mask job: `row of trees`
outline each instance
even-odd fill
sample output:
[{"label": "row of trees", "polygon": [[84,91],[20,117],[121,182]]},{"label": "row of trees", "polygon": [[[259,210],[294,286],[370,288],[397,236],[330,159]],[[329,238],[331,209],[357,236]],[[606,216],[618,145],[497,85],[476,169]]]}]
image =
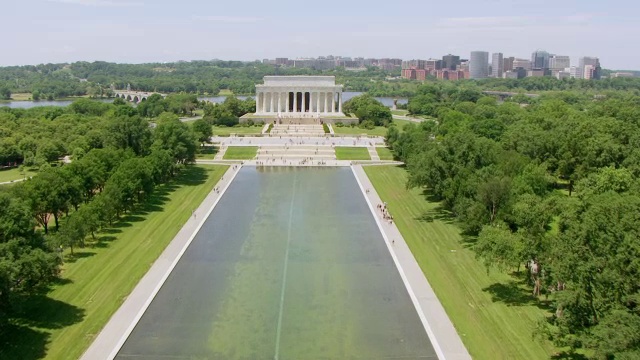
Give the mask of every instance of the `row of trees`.
[{"label": "row of trees", "polygon": [[[264,75],[334,75],[339,83],[344,84],[347,90],[366,92],[374,96],[393,96],[406,97],[415,95],[420,82],[413,80],[399,79],[400,69],[389,71],[372,66],[360,71],[349,71],[339,67],[322,71],[305,68],[289,68],[254,62],[226,61],[213,60],[170,63],[124,64],[102,62],[78,62],[70,64],[44,64],[33,66],[0,67],[0,99],[9,98],[11,93],[31,93],[33,99],[51,99],[72,96],[89,95],[93,97],[110,97],[110,84],[122,89],[130,84],[134,90],[170,93],[181,93],[215,95],[222,89],[228,89],[237,94],[254,94],[255,84],[260,83]],[[610,90],[640,91],[640,78],[615,78],[596,81],[573,79],[558,80],[552,77],[530,77],[522,79],[495,79],[448,81],[429,80],[428,83],[447,84],[452,86],[475,87],[479,89],[524,92],[534,92],[556,90],[577,90],[595,92]]]},{"label": "row of trees", "polygon": [[434,115],[438,121],[406,126],[402,134],[393,126],[388,131],[387,141],[397,158],[406,162],[409,173],[409,186],[423,187],[458,219],[465,232],[476,240],[474,249],[488,267],[508,271],[525,269],[534,296],[550,294],[556,311],[536,329],[560,346],[590,349],[595,358],[640,358],[640,284],[639,280],[640,224],[637,220],[640,208],[640,153],[638,149],[640,138],[640,98],[624,92],[612,93],[599,99],[574,93],[550,93],[526,107],[512,102],[502,103],[460,86],[456,92],[426,84],[409,103],[410,110]]},{"label": "row of trees", "polygon": [[145,201],[157,186],[173,178],[184,164],[194,162],[199,136],[172,113],[163,113],[155,119],[155,127],[139,116],[129,105],[96,103],[93,107],[83,101],[63,109],[7,110],[0,112],[0,131],[5,132],[15,143],[24,145],[18,151],[42,152],[40,142],[57,142],[62,154],[80,143],[87,147],[86,151],[75,152],[71,163],[62,166],[45,164],[33,178],[10,187],[0,188],[0,265],[0,326],[10,321],[13,306],[24,297],[44,291],[57,276],[63,249],[82,247],[89,236],[93,236],[103,226],[110,225],[122,215]]}]

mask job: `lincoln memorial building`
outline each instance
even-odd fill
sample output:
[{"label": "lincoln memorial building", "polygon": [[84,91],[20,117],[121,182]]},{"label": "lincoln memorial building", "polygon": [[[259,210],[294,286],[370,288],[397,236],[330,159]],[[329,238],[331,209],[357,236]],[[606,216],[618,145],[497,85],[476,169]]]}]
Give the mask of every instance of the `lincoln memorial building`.
[{"label": "lincoln memorial building", "polygon": [[299,115],[302,113],[342,115],[342,85],[335,85],[335,76],[264,76],[264,84],[256,86],[256,115],[284,114],[291,113]]}]

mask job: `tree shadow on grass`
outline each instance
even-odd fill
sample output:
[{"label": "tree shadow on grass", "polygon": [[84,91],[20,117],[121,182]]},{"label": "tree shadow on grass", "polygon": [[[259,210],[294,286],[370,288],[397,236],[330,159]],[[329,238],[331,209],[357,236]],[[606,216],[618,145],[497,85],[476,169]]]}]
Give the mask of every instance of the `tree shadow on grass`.
[{"label": "tree shadow on grass", "polygon": [[49,341],[50,334],[42,331],[38,331],[27,327],[13,324],[9,324],[4,326],[0,327],[0,359],[19,359],[32,360],[44,358],[46,347]]},{"label": "tree shadow on grass", "polygon": [[175,185],[178,186],[186,185],[187,186],[193,186],[200,185],[206,182],[208,175],[206,170],[202,168],[197,166],[192,166],[190,165],[185,167],[184,171],[180,174],[176,180]]},{"label": "tree shadow on grass", "polygon": [[77,260],[94,256],[97,253],[90,251],[74,251],[74,253],[65,255],[64,260],[65,263],[75,263]]},{"label": "tree shadow on grass", "polygon": [[551,356],[551,359],[556,360],[585,360],[589,359],[586,355],[577,353],[573,351],[562,351]]},{"label": "tree shadow on grass", "polygon": [[538,298],[533,296],[531,288],[527,286],[526,280],[512,280],[505,283],[497,282],[483,289],[482,290],[491,294],[493,302],[501,302],[509,306],[535,306],[541,309],[549,312],[553,310],[551,301]]},{"label": "tree shadow on grass", "polygon": [[69,326],[82,321],[85,315],[84,309],[79,308],[73,305],[57,300],[51,298],[45,295],[32,295],[30,296],[24,296],[21,300],[16,303],[20,304],[11,312],[10,316],[14,324],[47,329],[58,329]]},{"label": "tree shadow on grass", "polygon": [[50,334],[44,331],[37,330],[33,328],[48,329],[60,329],[77,323],[83,320],[85,313],[84,309],[48,297],[44,295],[20,296],[14,303],[18,304],[6,315],[12,320],[0,327],[0,359],[40,359],[46,356],[46,348],[49,341]]}]

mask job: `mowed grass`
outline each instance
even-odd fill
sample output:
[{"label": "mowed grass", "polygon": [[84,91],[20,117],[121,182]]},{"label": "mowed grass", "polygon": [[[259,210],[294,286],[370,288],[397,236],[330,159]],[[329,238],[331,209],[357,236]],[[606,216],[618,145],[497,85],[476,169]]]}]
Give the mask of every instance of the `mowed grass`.
[{"label": "mowed grass", "polygon": [[372,130],[361,128],[357,126],[352,127],[350,126],[345,126],[339,127],[335,125],[332,125],[333,129],[336,134],[355,135],[362,135],[381,136],[385,136],[388,128],[381,126],[377,126]]},{"label": "mowed grass", "polygon": [[376,149],[377,153],[381,160],[394,160],[392,152],[388,148],[384,147],[376,147]]},{"label": "mowed grass", "polygon": [[62,269],[62,280],[45,296],[30,297],[20,310],[21,315],[0,340],[0,359],[76,359],[80,356],[184,224],[190,217],[192,212],[204,199],[227,169],[228,166],[198,165],[187,167],[175,182],[159,187],[148,203],[139,210],[127,215],[112,227],[96,235],[101,240],[92,246],[76,250],[76,256],[65,263]]},{"label": "mowed grass", "polygon": [[0,183],[12,181],[30,177],[36,174],[37,172],[33,170],[25,169],[23,174],[21,173],[19,168],[16,167],[14,168],[4,170],[0,170]]},{"label": "mowed grass", "polygon": [[363,147],[335,147],[335,151],[337,160],[369,160],[371,159],[367,148]]},{"label": "mowed grass", "polygon": [[201,146],[199,149],[198,153],[196,155],[196,159],[210,159],[210,160],[214,159],[218,151],[217,147],[211,146]]},{"label": "mowed grass", "polygon": [[214,136],[229,136],[232,134],[246,135],[257,134],[261,134],[263,126],[259,125],[260,126],[235,126],[231,127],[221,126],[212,126]]},{"label": "mowed grass", "polygon": [[256,157],[258,149],[258,146],[229,146],[224,154],[223,159],[228,160],[250,160]]},{"label": "mowed grass", "polygon": [[475,258],[474,252],[465,246],[460,231],[451,221],[450,216],[439,207],[439,202],[428,202],[420,189],[406,190],[407,173],[403,168],[394,166],[371,166],[364,169],[382,200],[388,203],[389,210],[403,236],[470,353],[474,359],[548,359],[555,349],[548,343],[541,343],[532,338],[536,323],[546,315],[545,305],[532,298],[529,290],[514,277],[494,270],[488,273],[483,264]]}]

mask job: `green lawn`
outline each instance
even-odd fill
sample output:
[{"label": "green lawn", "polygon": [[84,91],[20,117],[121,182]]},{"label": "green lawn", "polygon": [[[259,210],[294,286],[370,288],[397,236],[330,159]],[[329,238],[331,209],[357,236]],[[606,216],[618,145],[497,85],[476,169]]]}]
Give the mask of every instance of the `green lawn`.
[{"label": "green lawn", "polygon": [[24,174],[20,173],[20,172],[19,168],[15,167],[10,169],[4,170],[0,170],[0,183],[5,182],[12,181],[20,179],[23,179],[25,176],[28,177],[32,176],[36,174],[36,171],[32,170],[26,169]]},{"label": "green lawn", "polygon": [[93,246],[76,250],[76,257],[67,261],[63,267],[62,280],[45,296],[35,296],[23,303],[19,313],[23,316],[0,338],[0,359],[77,359],[88,346],[131,291],[191,215],[192,210],[200,204],[226,170],[226,166],[197,165],[188,167],[174,183],[160,186],[150,200],[142,209],[126,216],[112,227],[97,234],[100,241]]},{"label": "green lawn", "polygon": [[337,160],[369,160],[371,159],[367,148],[363,147],[335,147],[335,151]]},{"label": "green lawn", "polygon": [[228,136],[231,134],[240,134],[244,135],[253,134],[261,134],[263,126],[259,125],[260,126],[236,126],[232,127],[218,126],[212,126],[214,136]]},{"label": "green lawn", "polygon": [[384,147],[376,147],[376,149],[377,153],[381,160],[394,160],[392,152],[388,148]]},{"label": "green lawn", "polygon": [[233,92],[229,89],[220,89],[218,95],[219,96],[228,96],[233,95]]},{"label": "green lawn", "polygon": [[464,242],[459,230],[451,221],[450,216],[441,209],[437,202],[428,202],[420,189],[405,190],[407,174],[403,168],[392,166],[371,166],[364,169],[383,200],[387,202],[390,212],[422,269],[473,358],[478,359],[548,359],[554,350],[550,343],[541,344],[531,338],[537,321],[546,314],[545,305],[532,298],[528,288],[523,287],[520,279],[494,270],[488,273],[486,269]]},{"label": "green lawn", "polygon": [[201,146],[198,153],[196,153],[196,159],[214,159],[218,151],[218,148],[213,146],[205,146],[203,147]]},{"label": "green lawn", "polygon": [[370,130],[358,127],[359,126],[350,127],[352,126],[345,126],[339,127],[335,125],[332,125],[333,129],[336,134],[358,135],[362,135],[385,136],[388,129],[382,126],[377,126],[373,129]]},{"label": "green lawn", "polygon": [[256,157],[258,148],[257,146],[229,146],[224,154],[223,159],[228,160],[250,160]]}]

